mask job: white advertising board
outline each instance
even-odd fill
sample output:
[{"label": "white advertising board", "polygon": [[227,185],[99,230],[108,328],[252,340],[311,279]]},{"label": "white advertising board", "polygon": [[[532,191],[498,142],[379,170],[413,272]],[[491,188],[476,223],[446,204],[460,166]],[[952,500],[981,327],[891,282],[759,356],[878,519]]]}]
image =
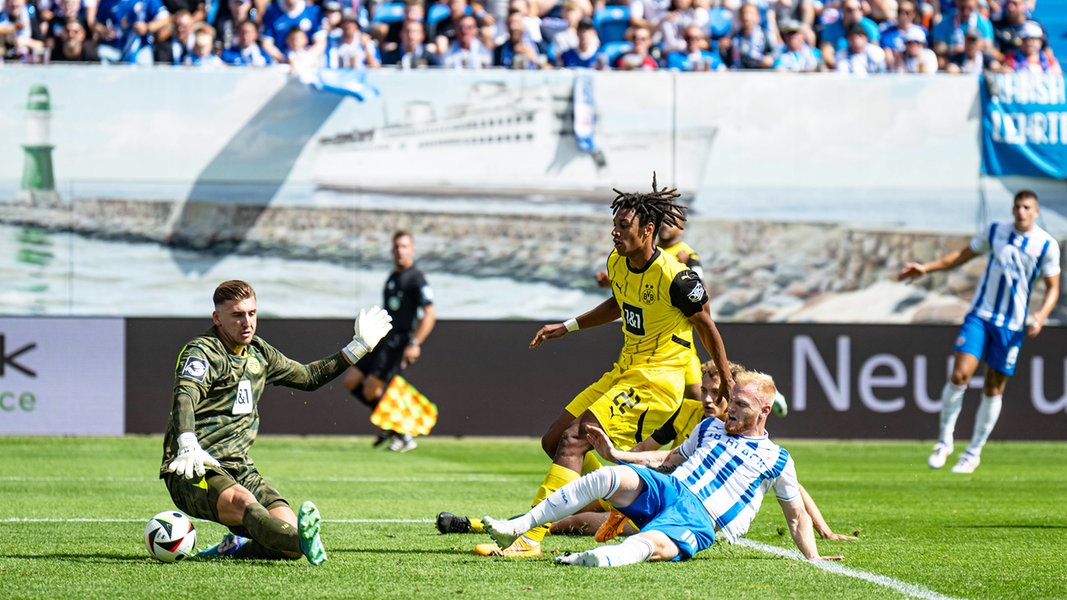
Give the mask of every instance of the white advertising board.
[{"label": "white advertising board", "polygon": [[120,435],[124,433],[125,347],[125,327],[123,319],[0,318],[0,434],[45,435]]}]

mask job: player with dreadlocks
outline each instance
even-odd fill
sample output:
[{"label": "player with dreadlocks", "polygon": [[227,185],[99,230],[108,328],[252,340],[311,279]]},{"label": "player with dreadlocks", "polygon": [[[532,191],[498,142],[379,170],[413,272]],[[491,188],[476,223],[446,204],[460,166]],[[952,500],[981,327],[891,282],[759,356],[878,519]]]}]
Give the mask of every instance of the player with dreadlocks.
[{"label": "player with dreadlocks", "polygon": [[[699,277],[673,257],[660,251],[654,244],[660,224],[684,221],[684,207],[674,201],[680,196],[675,189],[658,189],[654,173],[651,193],[618,193],[612,204],[614,249],[607,258],[607,269],[612,285],[613,296],[579,317],[541,327],[530,343],[530,349],[579,329],[608,324],[622,317],[624,345],[613,368],[572,400],[542,438],[542,446],[554,460],[533,501],[534,506],[567,483],[577,480],[587,466],[596,466],[595,457],[587,454],[592,448],[585,435],[586,423],[604,430],[617,447],[628,450],[656,430],[676,411],[683,397],[685,371],[696,331],[720,373],[730,373],[724,345],[710,313],[708,298]],[[527,531],[506,549],[493,544],[481,544],[474,551],[485,556],[532,557],[541,556],[541,542],[548,528],[544,525]],[[719,395],[727,399],[733,380],[728,374],[720,383]]]}]

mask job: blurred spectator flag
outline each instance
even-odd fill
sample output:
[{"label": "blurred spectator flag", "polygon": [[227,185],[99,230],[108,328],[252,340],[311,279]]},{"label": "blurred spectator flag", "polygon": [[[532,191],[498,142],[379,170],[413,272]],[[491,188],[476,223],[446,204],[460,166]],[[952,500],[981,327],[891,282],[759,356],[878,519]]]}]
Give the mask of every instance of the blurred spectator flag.
[{"label": "blurred spectator flag", "polygon": [[595,129],[595,105],[593,91],[593,79],[590,73],[578,72],[575,77],[573,95],[573,110],[574,120],[573,127],[579,149],[584,152],[596,152],[596,146],[594,137]]},{"label": "blurred spectator flag", "polygon": [[352,97],[362,102],[380,95],[379,90],[374,86],[366,82],[367,69],[324,69],[320,68],[297,74],[302,82],[317,90],[339,94]]},{"label": "blurred spectator flag", "polygon": [[982,111],[982,174],[996,176],[1008,176],[1015,175],[1067,179],[1067,86],[1063,75],[1043,75],[1024,73],[988,73],[982,76],[980,87]]}]

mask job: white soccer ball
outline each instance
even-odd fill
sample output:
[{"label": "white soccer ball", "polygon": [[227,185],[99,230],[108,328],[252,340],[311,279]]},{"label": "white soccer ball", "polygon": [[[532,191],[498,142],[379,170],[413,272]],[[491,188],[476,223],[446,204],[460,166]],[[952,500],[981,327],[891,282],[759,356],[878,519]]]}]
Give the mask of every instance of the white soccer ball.
[{"label": "white soccer ball", "polygon": [[165,511],[157,514],[148,522],[145,528],[144,538],[149,555],[162,562],[169,563],[179,561],[187,557],[193,552],[196,542],[196,530],[190,519],[179,511]]}]

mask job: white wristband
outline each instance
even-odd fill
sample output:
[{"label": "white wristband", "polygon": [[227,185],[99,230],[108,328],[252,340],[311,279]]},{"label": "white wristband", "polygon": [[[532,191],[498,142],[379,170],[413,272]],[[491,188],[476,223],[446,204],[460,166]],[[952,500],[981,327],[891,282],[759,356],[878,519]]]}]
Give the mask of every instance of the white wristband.
[{"label": "white wristband", "polygon": [[563,323],[565,327],[568,332],[572,332],[578,330],[579,326],[576,318],[572,318],[567,320]]}]

